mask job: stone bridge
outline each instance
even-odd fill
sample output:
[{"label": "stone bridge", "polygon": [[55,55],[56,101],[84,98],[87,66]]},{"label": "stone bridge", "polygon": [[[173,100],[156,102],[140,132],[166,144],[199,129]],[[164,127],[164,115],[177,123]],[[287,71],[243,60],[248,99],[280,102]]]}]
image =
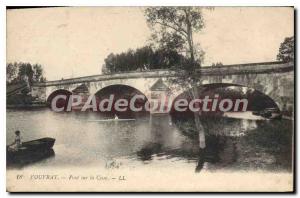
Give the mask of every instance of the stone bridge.
[{"label": "stone bridge", "polygon": [[[258,63],[242,64],[207,67],[202,67],[202,69],[197,72],[202,83],[200,84],[227,83],[231,83],[241,85],[258,90],[272,98],[278,105],[281,110],[288,109],[292,110],[294,97],[294,63],[270,62],[265,62],[263,63]],[[168,79],[177,77],[178,73],[172,70],[152,70],[141,72],[137,71],[124,73],[120,73],[105,75],[98,75],[67,79],[49,81],[32,85],[31,90],[31,95],[41,102],[46,102],[48,97],[54,92],[58,90],[64,90],[72,92],[75,89],[84,84],[88,89],[89,94],[94,94],[106,87],[114,85],[125,85],[136,89],[144,94],[149,99],[151,95],[151,87],[159,81],[163,83],[171,89],[171,97],[174,98],[187,89],[170,83]]]}]

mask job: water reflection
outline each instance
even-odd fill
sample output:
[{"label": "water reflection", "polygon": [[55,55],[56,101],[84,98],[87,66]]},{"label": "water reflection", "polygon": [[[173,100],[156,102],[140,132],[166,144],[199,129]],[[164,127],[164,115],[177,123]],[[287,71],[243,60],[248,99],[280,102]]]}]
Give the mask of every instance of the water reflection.
[{"label": "water reflection", "polygon": [[[206,117],[201,119],[205,125],[206,135],[206,143],[207,145],[205,149],[199,149],[199,145],[197,135],[195,128],[190,126],[187,122],[178,121],[174,126],[167,125],[163,120],[168,121],[168,117],[159,116],[152,118],[152,142],[145,145],[138,153],[139,159],[148,162],[152,160],[155,155],[166,156],[173,158],[187,159],[195,163],[195,171],[200,172],[203,168],[207,168],[211,170],[222,169],[255,169],[276,170],[281,169],[288,170],[292,170],[292,121],[288,120],[250,120],[215,117]],[[183,134],[180,138],[176,138],[176,134]]]}]

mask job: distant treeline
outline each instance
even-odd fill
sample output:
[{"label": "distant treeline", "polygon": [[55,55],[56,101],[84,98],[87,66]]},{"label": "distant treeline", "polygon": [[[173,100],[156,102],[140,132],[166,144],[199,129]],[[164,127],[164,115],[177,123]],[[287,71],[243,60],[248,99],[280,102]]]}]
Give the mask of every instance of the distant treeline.
[{"label": "distant treeline", "polygon": [[285,62],[290,62],[294,61],[294,41],[294,36],[290,37],[286,37],[282,43],[280,45],[279,52],[277,56],[277,60]]},{"label": "distant treeline", "polygon": [[17,84],[25,81],[31,84],[35,82],[42,82],[46,81],[46,79],[43,75],[43,70],[42,65],[38,64],[34,64],[21,62],[15,62],[13,63],[7,63],[6,68],[6,81],[7,85],[13,84]]},{"label": "distant treeline", "polygon": [[[150,46],[147,46],[139,48],[135,50],[130,49],[126,52],[121,53],[117,54],[112,53],[107,56],[104,61],[105,62],[102,68],[102,73],[105,74],[120,72],[143,70],[160,69],[184,68],[189,66],[191,64],[198,66],[200,66],[199,61],[192,63],[190,58],[189,58],[183,54],[178,53],[175,49],[168,48],[154,49]],[[277,60],[280,61],[287,62],[294,61],[294,36],[285,38],[283,42],[281,43],[277,57]],[[222,62],[215,62],[210,66],[223,66]]]},{"label": "distant treeline", "polygon": [[[169,69],[173,68],[184,67],[192,63],[189,61],[191,60],[180,54],[175,50],[159,49],[154,49],[150,46],[147,46],[139,48],[135,50],[130,49],[126,52],[121,53],[117,54],[110,53],[104,61],[105,63],[102,68],[102,73],[106,74],[109,73],[113,73],[127,71],[145,70],[158,69]],[[198,65],[200,63],[193,63]]]}]

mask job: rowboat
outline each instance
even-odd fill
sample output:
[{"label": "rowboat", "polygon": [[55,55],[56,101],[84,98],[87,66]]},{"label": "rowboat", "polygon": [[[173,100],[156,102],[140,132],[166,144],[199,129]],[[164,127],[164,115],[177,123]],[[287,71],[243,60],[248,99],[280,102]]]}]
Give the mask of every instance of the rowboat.
[{"label": "rowboat", "polygon": [[55,142],[55,139],[47,137],[30,141],[22,143],[22,147],[17,150],[12,149],[7,146],[7,162],[8,164],[13,163],[24,164],[37,161],[54,155],[54,152],[52,148]]}]

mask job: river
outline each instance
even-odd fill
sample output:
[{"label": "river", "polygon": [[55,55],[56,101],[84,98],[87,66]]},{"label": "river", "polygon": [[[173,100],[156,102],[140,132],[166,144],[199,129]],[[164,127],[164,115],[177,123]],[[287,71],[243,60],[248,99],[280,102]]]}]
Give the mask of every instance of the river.
[{"label": "river", "polygon": [[[146,117],[132,121],[131,120],[120,122],[113,121],[109,122],[102,122],[98,114],[92,113],[56,113],[46,109],[36,110],[7,110],[7,134],[6,139],[8,144],[14,141],[14,131],[20,130],[23,142],[44,137],[54,137],[56,141],[53,149],[55,154],[35,162],[16,167],[24,169],[31,167],[82,167],[97,166],[106,167],[111,165],[115,167],[124,166],[135,168],[142,166],[148,166],[152,167],[167,166],[171,168],[184,167],[193,171],[197,170],[199,161],[197,153],[198,149],[197,139],[187,134],[177,125],[171,122],[169,118],[163,117],[156,119],[156,126],[151,118]],[[213,171],[218,169],[235,170],[261,169],[271,171],[276,170],[291,171],[292,161],[293,124],[291,120],[250,120],[222,118],[218,120],[206,121],[209,133],[207,140],[207,152],[203,168]],[[8,166],[8,169],[14,169],[14,166]]]}]

